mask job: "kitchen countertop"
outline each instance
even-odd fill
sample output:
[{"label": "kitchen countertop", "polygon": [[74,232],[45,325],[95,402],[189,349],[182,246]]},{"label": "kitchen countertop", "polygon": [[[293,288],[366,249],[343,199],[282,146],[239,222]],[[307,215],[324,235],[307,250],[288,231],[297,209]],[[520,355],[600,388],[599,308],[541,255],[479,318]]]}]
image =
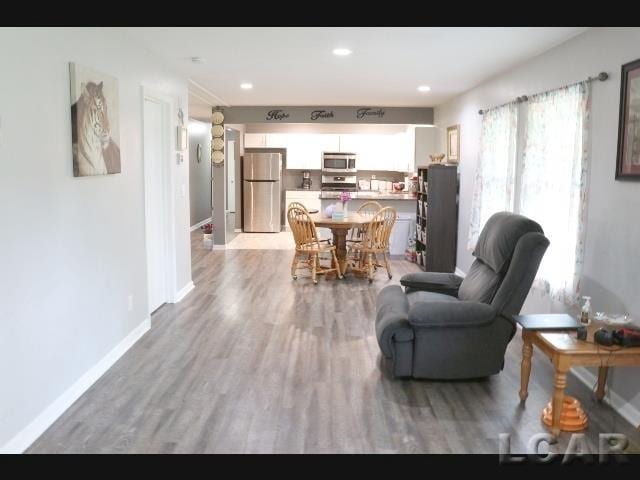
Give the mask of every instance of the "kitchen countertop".
[{"label": "kitchen countertop", "polygon": [[[417,197],[411,193],[407,192],[401,192],[397,193],[389,192],[365,191],[359,191],[357,192],[351,192],[352,199],[383,200],[415,201]],[[320,199],[338,199],[341,192],[323,192],[320,193]]]}]

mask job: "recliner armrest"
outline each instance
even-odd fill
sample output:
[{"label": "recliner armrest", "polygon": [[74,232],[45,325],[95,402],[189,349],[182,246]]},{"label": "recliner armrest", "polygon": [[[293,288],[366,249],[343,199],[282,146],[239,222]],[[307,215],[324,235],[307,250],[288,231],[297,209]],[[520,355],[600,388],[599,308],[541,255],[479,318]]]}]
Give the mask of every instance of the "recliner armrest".
[{"label": "recliner armrest", "polygon": [[381,349],[386,358],[390,358],[393,353],[393,342],[407,342],[412,341],[414,337],[414,333],[407,319],[409,310],[409,304],[406,296],[399,285],[391,285],[382,289],[378,295],[376,308],[377,312],[376,319],[376,335]]},{"label": "recliner armrest", "polygon": [[427,328],[447,328],[474,327],[487,325],[493,322],[497,315],[497,311],[490,305],[482,303],[469,301],[449,302],[439,302],[418,302],[412,305],[409,311],[408,318],[409,323],[414,327]]},{"label": "recliner armrest", "polygon": [[401,285],[405,286],[407,293],[413,290],[418,290],[427,291],[445,294],[453,296],[457,296],[458,291],[463,278],[451,273],[429,272],[419,272],[405,275],[400,279]]}]

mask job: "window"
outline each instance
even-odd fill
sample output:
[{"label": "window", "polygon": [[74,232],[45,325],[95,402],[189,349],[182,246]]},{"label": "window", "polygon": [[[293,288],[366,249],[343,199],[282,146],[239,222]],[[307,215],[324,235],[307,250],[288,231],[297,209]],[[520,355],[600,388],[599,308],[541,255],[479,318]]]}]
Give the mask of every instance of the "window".
[{"label": "window", "polygon": [[[533,219],[541,225],[550,241],[550,245],[541,263],[535,285],[545,290],[554,298],[571,304],[577,302],[583,255],[583,244],[586,208],[587,152],[587,130],[590,92],[588,83],[585,82],[530,97],[518,114],[518,107],[513,104],[487,111],[483,117],[482,142],[474,193],[469,243],[474,245],[479,231],[492,213],[503,210],[516,212]],[[513,116],[521,121],[504,121]]]},{"label": "window", "polygon": [[482,228],[491,215],[498,211],[514,211],[514,192],[517,125],[517,112],[518,108],[516,104],[510,104],[489,110],[483,113],[480,154],[475,183],[468,249],[474,248]]}]

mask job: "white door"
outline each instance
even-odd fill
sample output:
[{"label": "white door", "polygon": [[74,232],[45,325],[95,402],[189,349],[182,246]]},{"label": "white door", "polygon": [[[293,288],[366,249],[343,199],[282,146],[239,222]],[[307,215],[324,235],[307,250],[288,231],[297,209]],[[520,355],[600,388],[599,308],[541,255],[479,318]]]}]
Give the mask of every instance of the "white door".
[{"label": "white door", "polygon": [[166,202],[167,178],[165,164],[166,158],[164,145],[165,139],[163,128],[163,103],[145,97],[144,104],[144,150],[146,227],[147,247],[148,293],[149,313],[154,311],[167,301],[167,272],[166,268],[167,250],[167,239]]},{"label": "white door", "polygon": [[235,140],[231,140],[227,142],[227,181],[227,211],[230,212],[235,213],[235,198],[236,194],[235,185]]}]

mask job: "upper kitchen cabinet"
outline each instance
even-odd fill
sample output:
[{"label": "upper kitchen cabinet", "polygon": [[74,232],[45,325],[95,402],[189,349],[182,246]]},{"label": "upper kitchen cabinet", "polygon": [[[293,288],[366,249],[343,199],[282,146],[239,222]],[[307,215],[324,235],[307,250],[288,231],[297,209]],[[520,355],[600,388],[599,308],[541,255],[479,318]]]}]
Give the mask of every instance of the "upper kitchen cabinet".
[{"label": "upper kitchen cabinet", "polygon": [[269,148],[287,148],[287,142],[289,135],[287,134],[276,133],[274,134],[266,134],[266,146]]},{"label": "upper kitchen cabinet", "polygon": [[356,167],[360,170],[387,171],[400,171],[405,172],[413,170],[413,143],[410,131],[393,134],[350,134],[340,135],[340,152],[357,153]]},{"label": "upper kitchen cabinet", "polygon": [[394,159],[394,166],[393,170],[404,172],[412,172],[415,168],[415,130],[411,128],[406,131],[394,135],[394,148],[395,152]]},{"label": "upper kitchen cabinet", "polygon": [[406,131],[392,134],[324,134],[280,133],[270,133],[266,134],[250,133],[245,134],[245,147],[272,148],[283,148],[287,149],[286,158],[286,169],[315,170],[321,169],[322,152],[344,152],[357,154],[356,166],[360,170],[409,172],[413,170],[415,145],[413,128]]},{"label": "upper kitchen cabinet", "polygon": [[339,139],[338,135],[326,134],[267,134],[266,142],[267,147],[280,148],[286,148],[286,169],[317,170],[321,169],[322,152],[329,151],[338,151],[339,143]]},{"label": "upper kitchen cabinet", "polygon": [[267,134],[248,133],[244,133],[244,148],[259,148],[267,146],[266,141]]}]

